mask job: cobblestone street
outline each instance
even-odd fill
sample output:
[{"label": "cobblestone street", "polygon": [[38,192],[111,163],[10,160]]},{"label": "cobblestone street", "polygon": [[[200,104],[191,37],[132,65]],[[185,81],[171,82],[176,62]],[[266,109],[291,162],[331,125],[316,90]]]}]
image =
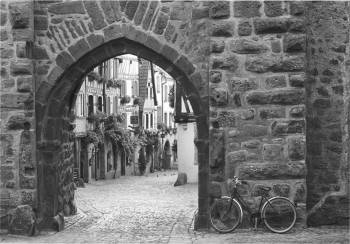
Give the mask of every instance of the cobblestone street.
[{"label": "cobblestone street", "polygon": [[304,230],[297,230],[283,235],[273,234],[263,229],[257,231],[247,230],[239,230],[230,234],[218,234],[212,231],[203,233],[193,231],[193,217],[197,207],[197,184],[189,184],[173,188],[176,177],[176,172],[169,171],[152,174],[148,176],[134,177],[122,177],[116,180],[97,181],[92,184],[87,184],[85,188],[79,188],[76,192],[76,199],[79,210],[77,215],[66,219],[66,229],[61,232],[46,232],[34,237],[29,237],[10,235],[1,235],[1,242],[8,243],[349,243],[349,235],[347,227],[337,228],[312,228]]}]

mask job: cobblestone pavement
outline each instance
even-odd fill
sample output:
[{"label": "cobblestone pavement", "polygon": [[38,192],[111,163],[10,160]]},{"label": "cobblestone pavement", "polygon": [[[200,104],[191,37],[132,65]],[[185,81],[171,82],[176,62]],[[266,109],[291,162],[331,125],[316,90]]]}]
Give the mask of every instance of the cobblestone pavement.
[{"label": "cobblestone pavement", "polygon": [[28,237],[9,235],[1,235],[1,242],[6,243],[349,243],[349,233],[347,228],[338,228],[330,227],[302,229],[296,230],[290,233],[281,235],[271,233],[263,229],[257,231],[247,230],[239,230],[229,234],[218,234],[213,231],[205,232],[193,232],[193,217],[197,207],[197,184],[189,184],[173,188],[176,177],[176,172],[165,172],[155,173],[148,176],[134,177],[124,177],[114,180],[97,181],[92,184],[87,184],[85,188],[77,188],[76,199],[79,209],[77,215],[66,218],[66,229],[61,232],[46,232],[34,237]]}]

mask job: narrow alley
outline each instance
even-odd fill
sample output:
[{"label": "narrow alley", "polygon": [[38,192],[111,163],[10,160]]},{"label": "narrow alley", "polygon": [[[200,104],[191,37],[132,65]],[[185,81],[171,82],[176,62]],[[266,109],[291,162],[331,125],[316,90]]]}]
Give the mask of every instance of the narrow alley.
[{"label": "narrow alley", "polygon": [[144,176],[127,176],[112,180],[95,181],[90,184],[86,184],[84,188],[77,188],[76,193],[76,200],[78,208],[78,214],[74,216],[66,218],[66,227],[64,231],[56,233],[42,233],[36,237],[22,237],[12,239],[10,235],[4,239],[9,242],[56,243],[136,243],[142,243],[146,242],[155,243],[168,243],[170,236],[179,236],[186,238],[186,234],[191,227],[192,219],[197,208],[197,184],[188,184],[177,187],[172,186],[178,177],[176,171],[166,171],[164,172],[158,172]]}]

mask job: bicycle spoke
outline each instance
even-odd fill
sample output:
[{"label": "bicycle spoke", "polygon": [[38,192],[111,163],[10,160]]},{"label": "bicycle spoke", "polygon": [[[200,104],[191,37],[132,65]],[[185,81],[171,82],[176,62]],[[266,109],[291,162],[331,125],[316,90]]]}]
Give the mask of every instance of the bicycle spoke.
[{"label": "bicycle spoke", "polygon": [[268,201],[264,206],[262,211],[265,224],[271,231],[279,233],[284,233],[291,229],[295,223],[296,219],[296,212],[294,207],[292,203],[286,198],[277,197]]}]

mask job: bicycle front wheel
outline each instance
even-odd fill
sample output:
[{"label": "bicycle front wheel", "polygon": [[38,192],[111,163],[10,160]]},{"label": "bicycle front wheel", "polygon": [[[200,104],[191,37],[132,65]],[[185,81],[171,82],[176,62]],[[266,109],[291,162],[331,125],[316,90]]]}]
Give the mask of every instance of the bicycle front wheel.
[{"label": "bicycle front wheel", "polygon": [[262,209],[261,216],[267,228],[273,232],[278,233],[284,233],[289,231],[294,225],[296,221],[296,210],[294,205],[288,198],[282,197],[274,197],[266,201]]},{"label": "bicycle front wheel", "polygon": [[240,205],[236,200],[229,197],[223,197],[214,200],[214,202],[210,209],[210,219],[212,227],[217,231],[221,233],[227,233],[231,232],[238,227],[242,220],[243,211]]}]

